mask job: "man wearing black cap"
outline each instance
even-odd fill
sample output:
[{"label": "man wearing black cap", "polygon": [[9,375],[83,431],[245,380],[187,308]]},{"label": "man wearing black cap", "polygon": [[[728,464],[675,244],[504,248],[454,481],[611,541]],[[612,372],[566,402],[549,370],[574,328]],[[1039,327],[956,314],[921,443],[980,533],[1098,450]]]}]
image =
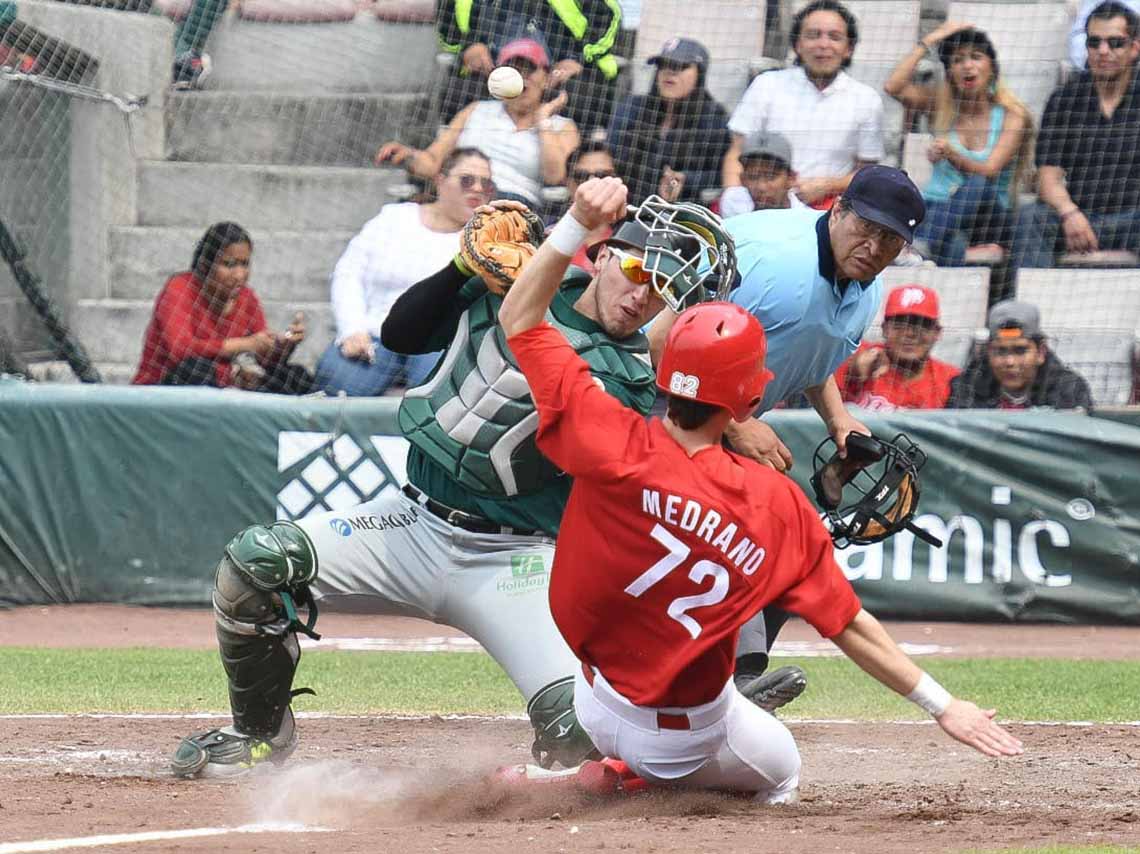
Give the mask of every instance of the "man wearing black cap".
[{"label": "man wearing black cap", "polygon": [[971,364],[964,373],[952,381],[951,396],[946,408],[1021,409],[1036,407],[1091,410],[1093,405],[1089,385],[1085,379],[1062,363],[1048,348],[1041,328],[1039,311],[1034,304],[1007,299],[994,305],[988,318],[989,340],[984,357]]},{"label": "man wearing black cap", "polygon": [[[741,283],[730,299],[748,309],[760,321],[768,337],[767,365],[774,374],[756,414],[762,414],[790,396],[805,394],[842,452],[849,432],[870,434],[870,430],[848,413],[834,378],[835,371],[857,349],[884,296],[880,274],[912,239],[926,212],[920,191],[904,172],[892,167],[874,165],[862,167],[830,211],[822,214],[810,208],[757,211],[727,220],[724,227],[734,239]],[[747,697],[767,667],[769,650],[787,614],[771,606],[741,632],[736,670],[738,687]],[[754,420],[745,425],[734,425],[727,435],[738,451],[785,471],[792,463],[791,453],[767,424]],[[668,312],[659,316],[649,331],[651,351],[658,357],[673,319]],[[789,682],[791,697],[797,696],[806,684],[800,671],[797,682]]]}]

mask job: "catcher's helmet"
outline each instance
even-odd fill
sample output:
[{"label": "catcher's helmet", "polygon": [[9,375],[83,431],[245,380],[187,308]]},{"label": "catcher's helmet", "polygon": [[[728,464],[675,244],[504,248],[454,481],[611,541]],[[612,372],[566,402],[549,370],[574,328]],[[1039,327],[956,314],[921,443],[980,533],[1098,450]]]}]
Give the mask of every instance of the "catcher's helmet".
[{"label": "catcher's helmet", "polygon": [[698,305],[683,312],[669,332],[657,371],[657,387],[671,395],[688,398],[728,409],[739,422],[748,418],[762,399],[764,388],[774,375],[764,367],[766,352],[766,337],[760,322],[746,310],[736,304],[724,302],[711,302]]},{"label": "catcher's helmet", "polygon": [[927,460],[926,454],[904,434],[900,433],[891,441],[854,433],[847,436],[847,457],[840,458],[831,437],[820,443],[814,454],[814,472],[810,481],[837,547],[844,548],[851,544],[866,545],[881,541],[905,528],[935,547],[943,545],[940,540],[912,523],[920,495],[918,473]]},{"label": "catcher's helmet", "polygon": [[594,260],[602,244],[641,250],[644,254],[643,268],[652,275],[654,289],[674,312],[681,312],[698,288],[704,287],[713,299],[724,300],[737,281],[736,260],[733,238],[725,231],[720,217],[700,205],[685,203],[670,203],[655,195],[649,197],[639,206],[631,209],[631,218],[622,223],[609,239],[590,248],[587,255]]}]

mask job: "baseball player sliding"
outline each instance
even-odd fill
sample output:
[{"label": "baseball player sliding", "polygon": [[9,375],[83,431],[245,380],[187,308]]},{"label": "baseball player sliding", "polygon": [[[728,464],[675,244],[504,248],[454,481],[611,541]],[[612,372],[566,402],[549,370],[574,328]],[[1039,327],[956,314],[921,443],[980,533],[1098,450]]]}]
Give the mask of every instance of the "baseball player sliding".
[{"label": "baseball player sliding", "polygon": [[[587,364],[546,316],[570,259],[589,230],[622,216],[627,192],[618,179],[589,180],[578,189],[571,208],[525,268],[502,304],[498,319],[538,407],[538,449],[574,478],[558,541],[549,595],[554,621],[581,664],[575,681],[577,719],[603,754],[621,760],[648,783],[750,792],[766,803],[794,801],[801,763],[793,737],[781,722],[743,697],[731,680],[739,627],[770,602],[801,615],[869,674],[930,712],[946,733],[991,757],[1021,754],[1022,744],[994,721],[995,712],[954,697],[907,658],[861,603],[833,559],[832,541],[812,506],[791,479],[721,447],[726,425],[752,416],[772,375],[765,367],[766,341],[762,325],[742,307],[720,302],[705,303],[682,313],[667,338],[656,375],[658,387],[669,396],[666,418],[646,421],[597,386]],[[641,261],[647,269],[662,269],[651,237]],[[654,287],[668,290],[670,282],[655,278]]]},{"label": "baseball player sliding", "polygon": [[[295,633],[313,629],[299,620],[296,607],[314,601],[349,604],[357,611],[422,617],[459,628],[480,642],[503,668],[524,697],[535,732],[534,755],[541,765],[576,766],[595,749],[575,720],[572,695],[578,663],[549,616],[547,584],[556,535],[569,490],[569,478],[535,449],[534,436],[538,421],[530,391],[507,346],[497,318],[502,295],[541,238],[541,224],[526,210],[482,210],[467,224],[456,260],[402,294],[382,327],[382,344],[397,353],[446,351],[426,383],[407,392],[398,413],[402,432],[409,442],[408,487],[346,511],[247,528],[230,541],[217,568],[213,599],[221,657],[229,682],[233,725],[183,738],[171,762],[175,775],[187,777],[239,772],[259,762],[285,759],[298,743],[290,705],[300,652]],[[559,276],[558,296],[547,302],[548,319],[591,367],[591,377],[639,419],[656,397],[646,338],[638,331],[668,302],[673,304],[704,287],[725,293],[735,272],[730,255],[719,258],[712,243],[728,243],[715,218],[698,208],[683,212],[699,230],[668,224],[649,200],[595,252],[596,276],[574,271]],[[680,267],[667,301],[651,288],[639,261],[651,237]],[[698,269],[697,260],[715,258]]]}]

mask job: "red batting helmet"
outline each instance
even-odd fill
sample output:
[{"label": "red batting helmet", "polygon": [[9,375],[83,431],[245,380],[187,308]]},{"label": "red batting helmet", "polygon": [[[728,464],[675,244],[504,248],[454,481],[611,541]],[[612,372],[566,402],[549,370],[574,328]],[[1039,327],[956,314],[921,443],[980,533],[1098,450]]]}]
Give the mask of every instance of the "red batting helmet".
[{"label": "red batting helmet", "polygon": [[737,421],[746,419],[760,402],[766,385],[774,375],[764,367],[766,355],[766,337],[760,322],[746,310],[736,304],[724,302],[707,302],[688,309],[679,316],[668,336],[657,371],[657,387],[673,396],[684,397],[728,409]]}]

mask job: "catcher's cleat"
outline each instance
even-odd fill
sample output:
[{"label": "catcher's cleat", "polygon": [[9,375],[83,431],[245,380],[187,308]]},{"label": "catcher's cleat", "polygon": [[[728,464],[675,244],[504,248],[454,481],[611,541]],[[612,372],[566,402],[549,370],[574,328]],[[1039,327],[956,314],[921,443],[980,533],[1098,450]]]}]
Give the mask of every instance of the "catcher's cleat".
[{"label": "catcher's cleat", "polygon": [[298,743],[294,727],[290,724],[287,735],[283,733],[271,739],[266,739],[244,735],[229,727],[207,731],[184,738],[177,748],[171,763],[173,775],[181,778],[237,776],[248,772],[258,765],[267,762],[281,764],[292,753]]},{"label": "catcher's cleat", "polygon": [[735,673],[734,680],[738,691],[756,705],[770,713],[794,700],[802,694],[807,685],[806,674],[799,666],[784,666],[770,672],[760,674],[744,672]]}]

